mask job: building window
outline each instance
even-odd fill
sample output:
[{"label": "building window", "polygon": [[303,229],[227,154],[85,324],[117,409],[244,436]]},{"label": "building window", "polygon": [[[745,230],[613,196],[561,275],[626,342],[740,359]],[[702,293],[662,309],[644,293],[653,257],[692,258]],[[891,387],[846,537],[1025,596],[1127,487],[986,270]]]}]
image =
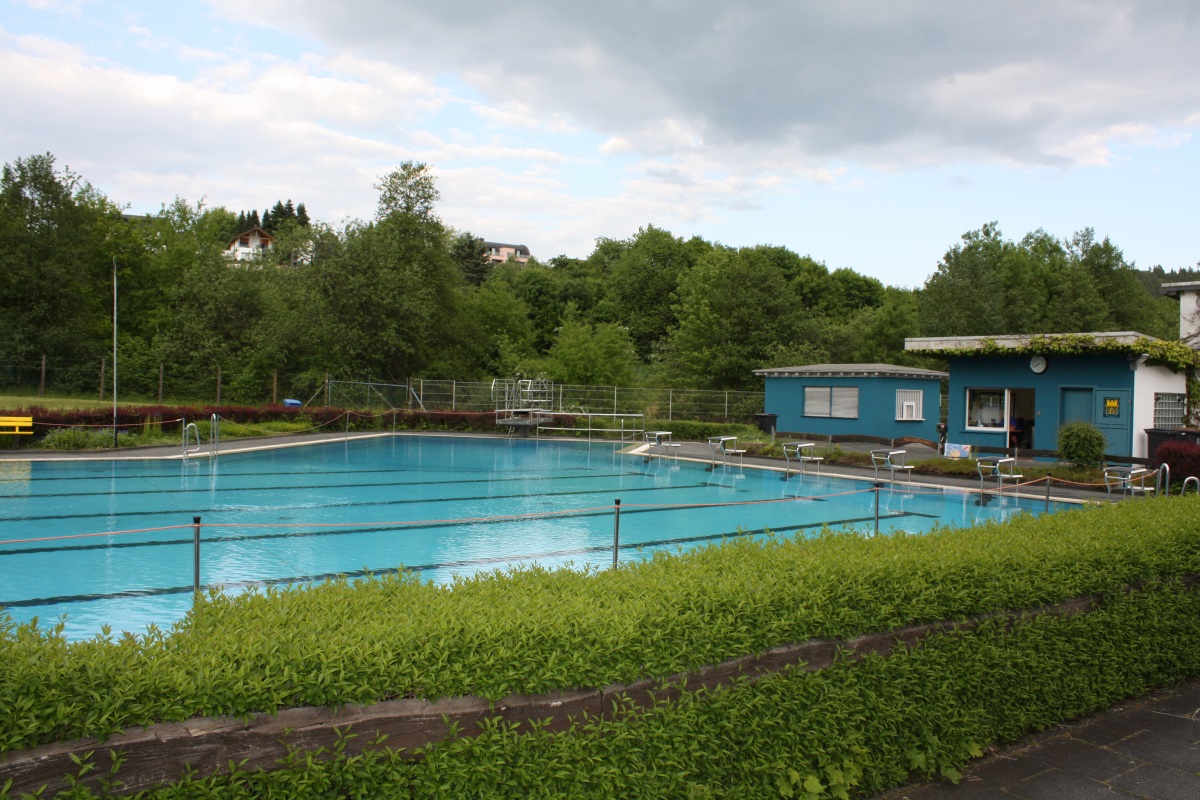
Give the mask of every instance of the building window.
[{"label": "building window", "polygon": [[1154,393],[1154,427],[1161,429],[1170,429],[1182,427],[1184,418],[1186,403],[1186,394],[1180,393]]},{"label": "building window", "polygon": [[923,392],[919,390],[902,390],[896,390],[896,417],[897,421],[909,420],[918,421],[923,420]]},{"label": "building window", "polygon": [[1005,391],[1001,389],[967,389],[967,428],[996,429],[1003,429],[1005,425]]},{"label": "building window", "polygon": [[816,387],[811,386],[805,387],[804,406],[804,417],[825,417],[854,419],[858,418],[858,387]]}]

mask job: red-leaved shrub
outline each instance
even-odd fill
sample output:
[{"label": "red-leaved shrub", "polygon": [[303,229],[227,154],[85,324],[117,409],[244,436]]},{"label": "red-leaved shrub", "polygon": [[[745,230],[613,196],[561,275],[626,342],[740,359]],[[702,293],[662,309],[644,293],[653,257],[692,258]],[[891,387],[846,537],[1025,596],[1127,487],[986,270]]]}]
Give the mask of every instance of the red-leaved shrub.
[{"label": "red-leaved shrub", "polygon": [[1169,465],[1172,482],[1179,482],[1190,476],[1200,477],[1200,445],[1195,444],[1184,441],[1169,440],[1160,444],[1155,452],[1154,457],[1155,461],[1161,463],[1165,462]]}]

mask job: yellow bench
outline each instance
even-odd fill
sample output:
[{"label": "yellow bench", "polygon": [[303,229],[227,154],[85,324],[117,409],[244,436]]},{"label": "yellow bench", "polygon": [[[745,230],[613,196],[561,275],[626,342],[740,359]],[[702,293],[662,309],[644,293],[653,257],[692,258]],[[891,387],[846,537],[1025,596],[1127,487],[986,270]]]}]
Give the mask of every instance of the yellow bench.
[{"label": "yellow bench", "polygon": [[33,433],[32,427],[33,421],[31,416],[22,417],[14,416],[0,416],[0,435],[29,435]]}]

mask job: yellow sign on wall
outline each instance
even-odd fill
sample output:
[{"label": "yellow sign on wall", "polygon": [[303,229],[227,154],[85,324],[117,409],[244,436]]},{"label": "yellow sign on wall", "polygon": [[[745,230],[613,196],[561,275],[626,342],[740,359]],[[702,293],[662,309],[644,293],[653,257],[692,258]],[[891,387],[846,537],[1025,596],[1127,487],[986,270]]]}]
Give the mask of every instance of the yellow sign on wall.
[{"label": "yellow sign on wall", "polygon": [[1106,397],[1104,400],[1104,416],[1108,417],[1113,416],[1119,416],[1120,412],[1119,398],[1113,397]]}]

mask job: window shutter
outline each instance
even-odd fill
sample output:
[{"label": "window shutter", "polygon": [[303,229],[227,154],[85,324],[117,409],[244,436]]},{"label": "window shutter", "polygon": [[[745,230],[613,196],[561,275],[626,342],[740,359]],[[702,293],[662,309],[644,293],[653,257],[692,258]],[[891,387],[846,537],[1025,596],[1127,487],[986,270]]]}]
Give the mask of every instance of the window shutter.
[{"label": "window shutter", "polygon": [[804,416],[813,417],[830,417],[830,388],[809,386],[805,388],[804,401]]},{"label": "window shutter", "polygon": [[847,418],[854,419],[858,418],[858,387],[832,387],[831,416],[837,418]]}]

